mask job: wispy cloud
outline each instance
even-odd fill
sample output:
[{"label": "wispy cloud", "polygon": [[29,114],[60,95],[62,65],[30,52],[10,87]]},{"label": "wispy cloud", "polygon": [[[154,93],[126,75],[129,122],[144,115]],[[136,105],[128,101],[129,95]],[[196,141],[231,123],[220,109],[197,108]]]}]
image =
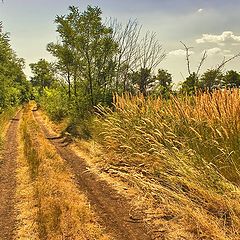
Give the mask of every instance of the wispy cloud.
[{"label": "wispy cloud", "polygon": [[[182,49],[178,49],[176,50],[171,51],[167,54],[169,55],[178,56],[185,56],[186,55],[186,51]],[[194,51],[189,51],[190,56],[192,54],[194,54]]]},{"label": "wispy cloud", "polygon": [[221,35],[207,34],[202,34],[202,38],[196,39],[196,41],[198,44],[203,43],[215,43],[219,45],[225,45],[226,43],[237,44],[235,43],[240,43],[240,36],[234,35],[235,34],[231,31],[224,31]]},{"label": "wispy cloud", "polygon": [[222,53],[222,49],[221,49],[217,47],[213,47],[215,48],[207,49],[206,48],[207,55],[210,56],[211,56]]},{"label": "wispy cloud", "polygon": [[201,8],[200,8],[196,11],[199,13],[201,13],[205,10]]},{"label": "wispy cloud", "polygon": [[219,55],[227,57],[231,57],[233,56],[232,51],[228,49],[224,49],[224,50],[218,47],[214,47],[214,48],[207,49],[202,52],[202,53],[206,51],[207,55],[207,56],[211,57],[212,56],[218,55],[219,57]]}]

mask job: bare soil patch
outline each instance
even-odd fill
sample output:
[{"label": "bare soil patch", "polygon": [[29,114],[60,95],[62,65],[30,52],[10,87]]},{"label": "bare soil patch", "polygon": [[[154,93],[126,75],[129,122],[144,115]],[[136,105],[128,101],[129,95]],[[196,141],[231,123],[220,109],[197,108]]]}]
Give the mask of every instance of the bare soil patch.
[{"label": "bare soil patch", "polygon": [[0,198],[0,239],[3,240],[3,239],[10,240],[14,238],[15,231],[16,225],[16,211],[14,210],[15,202],[16,180],[16,169],[17,165],[16,160],[18,155],[18,151],[17,132],[21,115],[20,111],[11,121],[5,137],[5,139],[2,154],[0,158],[0,191],[1,189]]}]

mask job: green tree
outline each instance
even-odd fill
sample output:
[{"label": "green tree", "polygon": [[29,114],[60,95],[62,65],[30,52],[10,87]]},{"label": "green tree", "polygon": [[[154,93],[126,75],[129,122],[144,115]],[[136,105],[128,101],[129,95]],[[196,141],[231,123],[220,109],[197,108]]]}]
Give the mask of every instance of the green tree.
[{"label": "green tree", "polygon": [[41,59],[36,63],[29,64],[32,71],[33,75],[31,78],[31,82],[33,86],[37,88],[40,94],[42,94],[45,87],[46,89],[46,87],[50,88],[54,81],[54,74],[52,64],[51,64],[47,61],[45,59]]},{"label": "green tree", "polygon": [[72,88],[74,93],[75,97],[83,96],[92,107],[100,102],[106,102],[112,91],[112,78],[114,74],[115,64],[113,59],[114,55],[117,51],[117,45],[112,38],[112,29],[106,26],[102,22],[100,8],[88,6],[87,10],[82,13],[75,7],[69,7],[70,14],[57,17],[55,21],[57,24],[57,31],[59,34],[61,39],[61,43],[50,43],[47,48],[58,60],[58,68],[60,72],[66,75],[68,87],[68,95],[71,96]]},{"label": "green tree", "polygon": [[240,74],[237,72],[233,70],[229,70],[231,71],[227,71],[223,77],[223,80],[226,87],[240,87]]},{"label": "green tree", "polygon": [[30,95],[30,85],[25,76],[23,72],[24,64],[24,60],[17,57],[15,53],[12,49],[9,40],[9,35],[3,32],[3,27],[1,22],[0,25],[0,112],[6,108],[17,104],[27,100]]},{"label": "green tree", "polygon": [[195,94],[199,86],[198,84],[199,82],[197,74],[194,72],[190,74],[183,83],[182,83],[180,92],[184,94],[193,95]]},{"label": "green tree", "polygon": [[151,85],[154,81],[154,80],[151,76],[151,71],[150,69],[142,68],[140,70],[132,73],[131,76],[132,83],[136,86],[137,86],[137,91],[141,93],[145,96],[147,96],[148,89],[149,89]]},{"label": "green tree", "polygon": [[155,84],[153,92],[154,95],[160,95],[164,98],[169,98],[172,91],[172,76],[168,71],[163,69],[159,69],[158,72],[159,73],[155,76],[154,77]]},{"label": "green tree", "polygon": [[223,76],[222,72],[218,69],[208,69],[201,77],[200,81],[200,85],[203,90],[212,90],[217,88],[221,88],[223,84],[222,79],[223,81]]}]

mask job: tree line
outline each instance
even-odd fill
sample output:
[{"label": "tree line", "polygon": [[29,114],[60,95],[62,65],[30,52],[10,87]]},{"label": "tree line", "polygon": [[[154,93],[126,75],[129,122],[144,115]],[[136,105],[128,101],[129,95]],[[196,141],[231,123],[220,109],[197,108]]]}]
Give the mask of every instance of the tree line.
[{"label": "tree line", "polygon": [[0,21],[0,113],[3,112],[6,108],[20,104],[29,99],[30,95],[30,89],[31,87],[29,81],[28,82],[25,75],[23,72],[24,65],[24,61],[22,58],[18,58],[16,54],[11,47],[10,43],[9,34],[4,32],[2,24]]},{"label": "tree line", "polygon": [[199,72],[202,64],[206,58],[206,53],[204,53],[196,72],[191,72],[188,52],[189,48],[184,44],[186,51],[187,64],[189,75],[178,90],[173,90],[172,75],[166,70],[159,68],[159,64],[164,60],[166,54],[158,40],[156,34],[152,32],[143,33],[142,28],[136,21],[130,20],[125,24],[121,24],[115,19],[110,19],[103,21],[101,8],[88,6],[86,10],[82,12],[76,7],[70,5],[68,14],[55,17],[56,30],[58,34],[58,41],[49,43],[46,50],[55,57],[55,61],[51,63],[44,59],[40,59],[37,63],[30,64],[33,76],[29,82],[23,72],[24,60],[16,56],[9,43],[9,35],[3,32],[2,24],[0,29],[0,112],[7,106],[21,103],[33,97],[43,105],[55,119],[60,119],[69,114],[79,117],[83,116],[99,104],[108,106],[112,104],[113,95],[127,92],[134,95],[140,93],[146,96],[160,96],[167,99],[172,94],[195,94],[199,91],[210,91],[214,89],[240,87],[240,74],[233,70],[223,73],[222,68],[227,61],[223,62],[221,66],[215,69],[209,69],[200,76]]}]

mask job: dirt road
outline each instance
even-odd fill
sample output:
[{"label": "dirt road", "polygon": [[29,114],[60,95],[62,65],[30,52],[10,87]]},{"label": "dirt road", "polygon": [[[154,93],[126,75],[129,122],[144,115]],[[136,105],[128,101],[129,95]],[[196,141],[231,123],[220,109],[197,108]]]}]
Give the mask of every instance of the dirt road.
[{"label": "dirt road", "polygon": [[92,207],[97,214],[100,220],[100,224],[105,228],[107,232],[113,235],[115,240],[149,240],[151,239],[150,235],[147,230],[141,219],[135,219],[130,216],[131,207],[125,198],[119,194],[113,189],[109,185],[106,181],[101,180],[95,173],[88,171],[88,167],[85,161],[78,156],[67,146],[63,143],[63,139],[52,136],[47,128],[44,124],[40,116],[37,111],[34,111],[34,116],[38,123],[41,127],[44,133],[46,138],[48,138],[55,147],[62,158],[65,159],[68,164],[71,168],[75,176],[76,181],[80,190],[84,192],[88,198]]},{"label": "dirt road", "polygon": [[17,131],[21,114],[20,111],[11,121],[5,137],[5,143],[3,147],[3,151],[0,160],[0,192],[1,190],[0,197],[0,240],[9,240],[14,239],[14,233],[16,226],[16,213],[14,209],[15,201],[16,180],[15,176],[16,166],[16,160],[18,152]]}]

